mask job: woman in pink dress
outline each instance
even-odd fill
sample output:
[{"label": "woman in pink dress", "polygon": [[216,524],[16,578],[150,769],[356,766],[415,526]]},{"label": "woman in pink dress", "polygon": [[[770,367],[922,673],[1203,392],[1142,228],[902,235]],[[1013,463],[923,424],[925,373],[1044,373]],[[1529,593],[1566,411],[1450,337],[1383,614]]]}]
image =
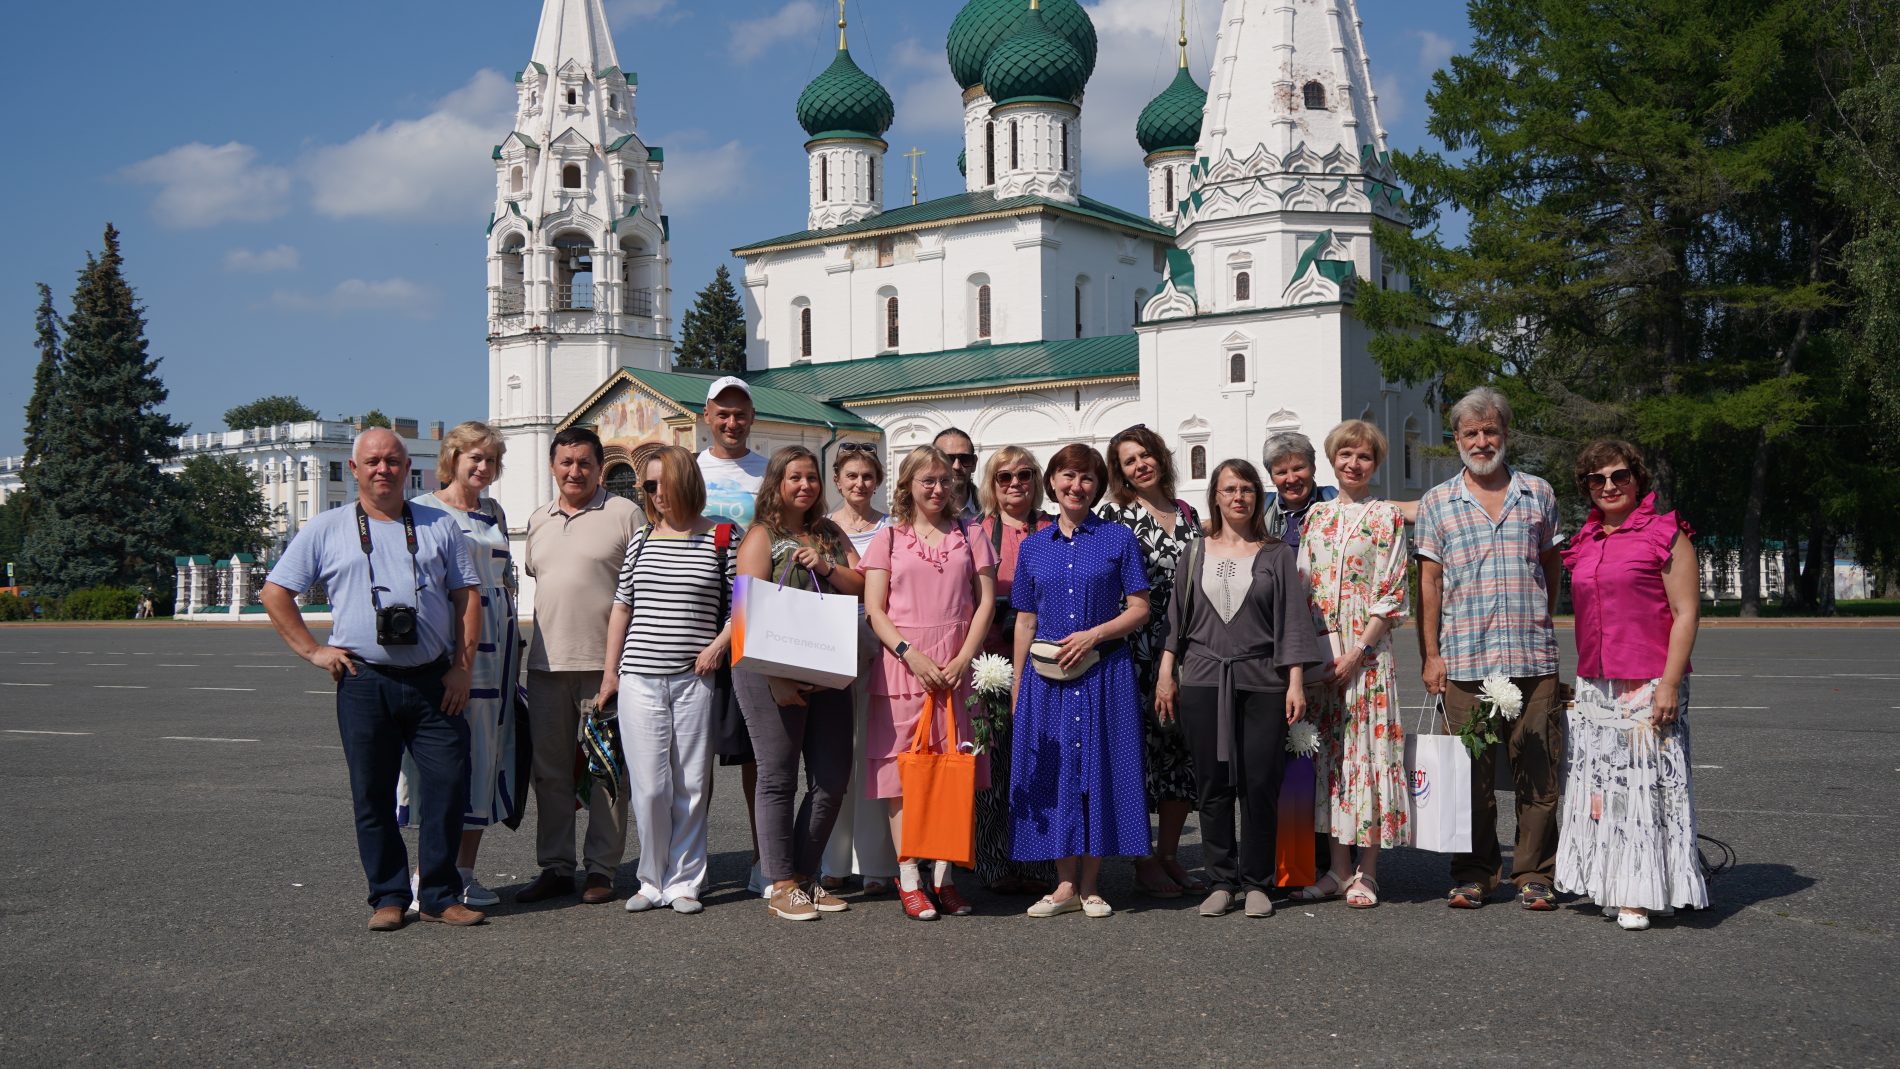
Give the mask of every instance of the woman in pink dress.
[{"label": "woman in pink dress", "polygon": [[[919,447],[905,458],[893,487],[891,524],[872,540],[860,563],[866,577],[864,597],[869,624],[884,649],[872,666],[866,749],[866,793],[888,800],[892,839],[899,849],[899,892],[908,917],[932,921],[940,909],[955,916],[972,912],[955,888],[949,863],[937,859],[933,874],[934,903],[924,889],[917,859],[902,856],[903,803],[897,755],[909,748],[927,695],[938,695],[940,717],[946,703],[955,720],[959,741],[971,740],[969,665],[982,646],[994,608],[996,558],[989,541],[956,517],[956,477],[944,455],[933,447]],[[977,758],[977,789],[988,786],[988,758]],[[947,740],[947,718],[939,718],[933,731],[940,747]]]}]

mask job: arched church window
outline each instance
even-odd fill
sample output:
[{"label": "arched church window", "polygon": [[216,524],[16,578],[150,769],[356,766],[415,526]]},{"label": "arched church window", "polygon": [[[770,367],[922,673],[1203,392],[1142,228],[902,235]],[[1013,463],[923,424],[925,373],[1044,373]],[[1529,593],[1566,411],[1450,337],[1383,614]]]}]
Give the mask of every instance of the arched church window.
[{"label": "arched church window", "polygon": [[1237,352],[1230,354],[1230,367],[1229,371],[1230,383],[1244,383],[1246,379],[1246,358],[1244,353]]},{"label": "arched church window", "polygon": [[977,336],[982,339],[992,338],[992,293],[991,286],[986,283],[978,287],[977,298],[978,325]]},{"label": "arched church window", "polygon": [[878,157],[872,156],[867,158],[868,172],[868,184],[867,199],[875,202],[881,200],[878,184]]},{"label": "arched church window", "polygon": [[1196,445],[1191,448],[1190,455],[1190,464],[1191,478],[1197,480],[1203,480],[1207,478],[1207,454],[1205,445]]},{"label": "arched church window", "polygon": [[897,349],[900,345],[899,312],[899,298],[894,295],[886,299],[886,320],[885,329],[887,349]]},{"label": "arched church window", "polygon": [[1060,124],[1061,166],[1061,170],[1065,172],[1070,169],[1070,155],[1069,126],[1066,122]]},{"label": "arched church window", "polygon": [[579,164],[568,164],[563,167],[562,176],[562,184],[564,189],[577,190],[582,187],[582,172]]},{"label": "arched church window", "polygon": [[1303,106],[1309,110],[1326,110],[1326,96],[1324,88],[1318,81],[1308,81],[1303,88]]},{"label": "arched church window", "polygon": [[802,357],[809,358],[813,355],[812,324],[812,309],[808,306],[800,309],[800,352]]},{"label": "arched church window", "polygon": [[634,469],[629,464],[615,464],[607,469],[603,477],[602,484],[609,494],[643,505],[640,495],[640,490]]},{"label": "arched church window", "polygon": [[1020,168],[1020,124],[1013,119],[1010,124],[1010,167],[1013,172]]},{"label": "arched church window", "polygon": [[1164,168],[1165,192],[1163,207],[1164,211],[1173,212],[1178,202],[1175,189],[1175,169],[1171,166]]},{"label": "arched church window", "polygon": [[1240,271],[1235,275],[1234,286],[1234,297],[1237,302],[1245,302],[1251,300],[1251,283],[1250,272]]},{"label": "arched church window", "polygon": [[819,198],[821,202],[829,201],[829,160],[821,154],[816,161],[819,171]]},{"label": "arched church window", "polygon": [[618,112],[620,107],[617,93],[611,93],[609,102],[611,111]]},{"label": "arched church window", "polygon": [[525,178],[523,168],[518,165],[510,169],[509,188],[511,193],[522,193]]},{"label": "arched church window", "polygon": [[1074,306],[1074,337],[1079,338],[1083,337],[1083,317],[1085,278],[1078,278],[1073,288]]},{"label": "arched church window", "polygon": [[985,133],[985,174],[984,183],[986,187],[995,184],[996,178],[995,172],[996,134],[994,121],[986,122]]},{"label": "arched church window", "polygon": [[629,167],[623,169],[623,193],[628,196],[635,195],[637,182],[635,169]]},{"label": "arched church window", "polygon": [[566,103],[569,105],[577,105],[577,91],[572,88],[566,89]]}]

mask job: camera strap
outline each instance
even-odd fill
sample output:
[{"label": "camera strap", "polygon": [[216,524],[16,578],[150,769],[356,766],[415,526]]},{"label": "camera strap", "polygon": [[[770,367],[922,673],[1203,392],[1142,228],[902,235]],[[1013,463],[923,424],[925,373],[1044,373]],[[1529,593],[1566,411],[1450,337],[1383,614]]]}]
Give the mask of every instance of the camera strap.
[{"label": "camera strap", "polygon": [[[368,566],[372,603],[376,612],[380,613],[382,609],[374,568],[370,524],[366,513],[359,500],[355,510],[360,543]],[[422,589],[417,561],[418,553],[418,543],[413,515],[409,503],[405,502],[402,511],[402,519],[415,589],[419,593]]]}]

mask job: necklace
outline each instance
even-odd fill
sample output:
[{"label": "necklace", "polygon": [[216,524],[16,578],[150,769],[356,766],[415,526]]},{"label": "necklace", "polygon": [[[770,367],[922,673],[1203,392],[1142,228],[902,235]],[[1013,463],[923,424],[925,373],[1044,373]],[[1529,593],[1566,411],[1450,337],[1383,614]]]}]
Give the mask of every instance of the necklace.
[{"label": "necklace", "polygon": [[[879,521],[875,519],[863,520],[858,517],[848,509],[841,509],[833,518],[841,527],[849,533],[864,533],[876,527]],[[838,519],[837,515],[842,515],[844,519]]]}]

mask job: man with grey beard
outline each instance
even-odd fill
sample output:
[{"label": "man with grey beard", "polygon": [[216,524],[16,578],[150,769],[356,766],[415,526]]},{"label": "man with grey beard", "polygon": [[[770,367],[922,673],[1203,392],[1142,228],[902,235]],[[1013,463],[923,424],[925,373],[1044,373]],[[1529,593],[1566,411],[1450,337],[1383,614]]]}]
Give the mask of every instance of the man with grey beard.
[{"label": "man with grey beard", "polygon": [[[1428,492],[1420,502],[1414,547],[1420,566],[1420,625],[1426,690],[1442,697],[1453,731],[1479,712],[1479,689],[1486,677],[1508,676],[1525,698],[1521,716],[1499,727],[1509,755],[1516,798],[1517,834],[1511,878],[1526,910],[1552,911],[1564,735],[1563,711],[1558,699],[1558,649],[1552,618],[1559,586],[1560,538],[1556,494],[1545,480],[1513,470],[1504,462],[1512,418],[1509,401],[1496,389],[1479,386],[1455,404],[1448,415],[1463,464],[1459,473]],[[1478,909],[1499,884],[1501,861],[1494,789],[1495,747],[1472,763],[1472,852],[1452,856],[1450,907]]]}]

